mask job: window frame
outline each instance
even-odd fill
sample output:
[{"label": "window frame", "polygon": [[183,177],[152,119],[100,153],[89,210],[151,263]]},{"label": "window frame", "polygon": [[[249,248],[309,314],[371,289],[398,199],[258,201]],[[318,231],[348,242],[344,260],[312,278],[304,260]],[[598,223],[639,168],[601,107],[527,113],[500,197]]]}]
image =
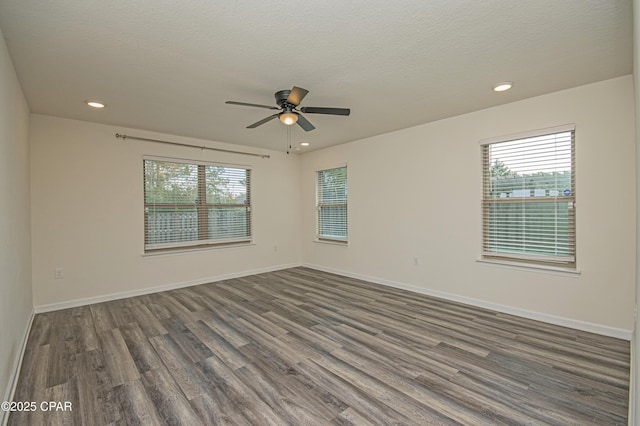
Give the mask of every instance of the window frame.
[{"label": "window frame", "polygon": [[[575,124],[564,125],[481,140],[481,188],[481,237],[480,248],[482,261],[528,267],[577,272],[576,213],[576,153]],[[491,198],[489,182],[490,176],[489,170],[492,166],[489,154],[490,146],[508,142],[521,141],[531,138],[548,136],[571,132],[570,149],[571,147],[570,158],[571,167],[570,174],[570,195],[562,194],[542,196],[527,196],[507,198]],[[490,215],[490,206],[502,204],[520,205],[524,206],[531,203],[543,203],[547,205],[553,205],[556,209],[562,203],[567,203],[567,255],[554,255],[529,253],[513,253],[490,251],[486,249],[491,240]],[[525,237],[522,241],[528,241]],[[556,245],[556,251],[560,251]]]},{"label": "window frame", "polygon": [[[344,245],[348,244],[348,168],[346,164],[325,168],[317,170],[315,174],[316,179],[316,241]],[[345,202],[337,202],[324,203],[321,194],[321,174],[333,170],[337,170],[340,169],[345,169],[345,190]],[[322,216],[321,212],[323,207],[344,207],[346,216],[344,224],[345,230],[345,238],[321,234],[322,225],[321,224]]]},{"label": "window frame", "polygon": [[[228,246],[246,245],[253,243],[253,217],[251,197],[251,180],[252,170],[249,166],[170,157],[148,156],[144,155],[142,163],[143,169],[143,245],[145,254],[163,253],[206,248],[216,248]],[[147,185],[146,162],[149,161],[183,164],[197,167],[197,202],[191,203],[147,203],[146,191]],[[148,214],[150,208],[160,208],[165,207],[179,210],[184,209],[196,210],[198,221],[197,229],[198,239],[160,243],[150,243]],[[246,176],[246,202],[242,204],[233,203],[213,203],[207,202],[207,183],[206,170],[207,166],[245,170]],[[232,209],[241,207],[246,209],[246,236],[223,238],[209,238],[209,209]],[[204,204],[199,200],[205,200]],[[203,234],[208,238],[202,238]]]}]

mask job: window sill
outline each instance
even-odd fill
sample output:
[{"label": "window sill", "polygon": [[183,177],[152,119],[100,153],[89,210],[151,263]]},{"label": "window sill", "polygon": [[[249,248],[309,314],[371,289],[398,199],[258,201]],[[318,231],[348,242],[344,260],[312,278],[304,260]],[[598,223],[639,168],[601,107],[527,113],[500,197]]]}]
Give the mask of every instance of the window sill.
[{"label": "window sill", "polygon": [[230,244],[214,245],[203,247],[190,247],[181,248],[158,250],[150,251],[142,253],[142,257],[154,257],[186,254],[216,250],[231,249],[238,249],[250,247],[257,245],[252,242],[242,242],[240,243]]},{"label": "window sill", "polygon": [[504,260],[496,260],[478,259],[477,262],[490,266],[534,272],[559,275],[576,277],[580,275],[582,271],[575,269],[562,267],[558,266],[558,267],[543,265],[534,265],[508,261]]},{"label": "window sill", "polygon": [[331,245],[347,247],[348,245],[348,241],[339,240],[323,239],[316,238],[313,242],[315,243]]}]

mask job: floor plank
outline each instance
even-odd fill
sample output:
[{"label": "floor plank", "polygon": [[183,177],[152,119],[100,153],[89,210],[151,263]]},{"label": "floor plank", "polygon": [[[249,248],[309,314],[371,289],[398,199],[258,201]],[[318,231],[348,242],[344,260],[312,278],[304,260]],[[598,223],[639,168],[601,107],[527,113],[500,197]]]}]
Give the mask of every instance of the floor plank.
[{"label": "floor plank", "polygon": [[16,391],[16,401],[71,402],[73,411],[11,412],[8,425],[54,424],[75,425],[280,425],[477,424],[627,425],[630,357],[629,342],[601,336],[305,268],[290,269],[37,315],[30,333]]}]

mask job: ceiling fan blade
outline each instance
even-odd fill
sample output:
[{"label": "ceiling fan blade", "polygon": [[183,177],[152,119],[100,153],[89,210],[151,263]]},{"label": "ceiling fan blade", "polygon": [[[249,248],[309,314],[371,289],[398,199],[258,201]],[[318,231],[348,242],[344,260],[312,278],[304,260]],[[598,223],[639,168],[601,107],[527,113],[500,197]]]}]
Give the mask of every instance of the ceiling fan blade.
[{"label": "ceiling fan blade", "polygon": [[272,115],[267,117],[259,121],[248,126],[246,127],[249,128],[255,128],[270,121],[278,116],[280,114],[274,114]]},{"label": "ceiling fan blade", "polygon": [[275,106],[269,106],[258,104],[249,103],[233,101],[227,101],[224,103],[228,104],[244,106],[256,107],[277,110],[281,108],[279,108]]},{"label": "ceiling fan blade", "polygon": [[315,125],[314,127],[305,117],[298,113],[298,117],[297,124],[301,127],[306,131],[311,131],[315,129]]},{"label": "ceiling fan blade", "polygon": [[298,106],[304,97],[308,94],[308,90],[294,86],[291,91],[287,99],[287,103],[294,104],[292,105]]},{"label": "ceiling fan blade", "polygon": [[315,107],[303,107],[299,110],[305,113],[318,114],[339,115],[346,116],[350,116],[350,108],[337,108]]}]

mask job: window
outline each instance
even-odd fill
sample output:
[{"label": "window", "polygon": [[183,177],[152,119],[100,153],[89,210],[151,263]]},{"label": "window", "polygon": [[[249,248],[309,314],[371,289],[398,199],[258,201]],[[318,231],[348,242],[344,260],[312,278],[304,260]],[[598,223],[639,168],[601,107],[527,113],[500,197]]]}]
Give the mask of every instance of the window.
[{"label": "window", "polygon": [[234,167],[184,160],[144,159],[144,224],[145,252],[178,248],[207,246],[251,241],[251,209],[250,184],[251,170],[243,167]]},{"label": "window", "polygon": [[482,141],[483,183],[482,215],[483,221],[482,258],[490,260],[511,260],[533,265],[544,265],[575,269],[576,260],[575,205],[575,126],[571,125],[529,133],[510,138]]},{"label": "window", "polygon": [[317,234],[319,240],[329,240],[347,242],[347,166],[342,167],[318,171],[317,174],[317,198],[318,220]]}]

